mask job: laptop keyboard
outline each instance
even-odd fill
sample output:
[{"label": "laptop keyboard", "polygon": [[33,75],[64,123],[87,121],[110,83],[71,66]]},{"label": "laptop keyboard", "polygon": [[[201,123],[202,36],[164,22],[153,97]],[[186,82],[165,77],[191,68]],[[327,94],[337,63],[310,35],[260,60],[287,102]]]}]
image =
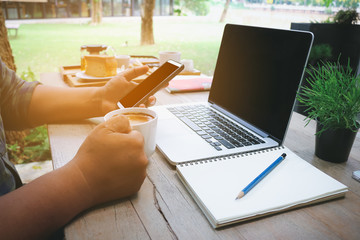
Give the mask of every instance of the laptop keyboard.
[{"label": "laptop keyboard", "polygon": [[217,150],[221,151],[223,146],[228,149],[236,148],[264,143],[264,141],[242,128],[230,121],[226,119],[216,112],[210,108],[203,105],[194,105],[190,106],[186,106],[172,107],[167,109],[182,121],[205,140],[207,142]]}]

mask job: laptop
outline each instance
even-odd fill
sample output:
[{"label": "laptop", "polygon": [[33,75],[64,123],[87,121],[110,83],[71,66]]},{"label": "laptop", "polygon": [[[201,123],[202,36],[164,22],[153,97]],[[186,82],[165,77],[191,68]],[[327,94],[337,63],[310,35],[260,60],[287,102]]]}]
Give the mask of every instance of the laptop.
[{"label": "laptop", "polygon": [[214,73],[212,85],[207,102],[156,106],[152,108],[158,113],[157,146],[172,165],[186,162],[266,149],[282,145],[288,126],[296,96],[306,65],[313,39],[313,34],[309,32],[277,29],[227,24],[224,29],[223,36]]}]

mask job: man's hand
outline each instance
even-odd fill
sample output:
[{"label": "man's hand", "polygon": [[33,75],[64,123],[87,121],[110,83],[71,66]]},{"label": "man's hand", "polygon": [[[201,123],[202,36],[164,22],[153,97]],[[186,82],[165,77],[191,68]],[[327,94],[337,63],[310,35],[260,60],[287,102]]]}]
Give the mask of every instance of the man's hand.
[{"label": "man's hand", "polygon": [[[142,66],[140,67],[130,69],[116,76],[109,81],[103,87],[62,88],[46,85],[38,85],[34,90],[29,107],[28,118],[29,125],[34,127],[39,125],[53,123],[61,123],[63,122],[103,116],[107,113],[118,108],[116,103],[138,85],[130,80],[144,74],[148,71],[148,66]],[[141,105],[140,107],[151,106],[155,104],[156,98],[152,95],[146,103]]]},{"label": "man's hand", "polygon": [[80,174],[83,176],[89,191],[89,196],[92,197],[92,205],[101,203],[128,196],[137,192],[140,188],[146,176],[146,168],[148,161],[144,152],[144,144],[142,135],[136,131],[132,131],[127,118],[123,116],[119,115],[97,126],[86,139],[80,148],[74,159],[69,164],[78,169]]},{"label": "man's hand", "polygon": [[[148,161],[143,149],[143,139],[141,133],[131,130],[127,117],[117,116],[97,126],[85,140],[73,160],[64,166],[40,177],[18,189],[0,197],[0,227],[1,239],[45,239],[54,231],[67,223],[82,211],[98,204],[132,195],[139,190],[146,176],[146,168]],[[21,231],[18,230],[21,225]]]},{"label": "man's hand", "polygon": [[[101,100],[101,110],[103,114],[107,113],[118,108],[116,104],[123,97],[127,94],[138,85],[130,80],[147,73],[149,69],[147,66],[142,66],[140,67],[132,68],[118,75],[112,79],[105,85],[99,88],[99,96]],[[155,104],[155,97],[151,96],[148,100],[148,106]],[[143,104],[142,107],[146,107]]]}]

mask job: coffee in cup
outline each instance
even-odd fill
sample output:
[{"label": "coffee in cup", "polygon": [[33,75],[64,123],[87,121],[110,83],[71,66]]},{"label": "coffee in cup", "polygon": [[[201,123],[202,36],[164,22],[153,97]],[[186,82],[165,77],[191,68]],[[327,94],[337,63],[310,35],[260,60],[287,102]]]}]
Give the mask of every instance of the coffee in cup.
[{"label": "coffee in cup", "polygon": [[130,123],[130,125],[134,125],[138,124],[145,123],[152,120],[154,117],[148,114],[140,113],[124,113],[123,115],[127,117],[129,119]]},{"label": "coffee in cup", "polygon": [[133,108],[129,108],[119,109],[112,111],[108,113],[104,116],[105,121],[115,116],[120,114],[126,116],[129,120],[131,128],[138,131],[143,135],[144,139],[144,150],[148,158],[155,152],[156,144],[156,134],[157,120],[157,116],[156,112],[147,108],[141,108],[135,107]]}]

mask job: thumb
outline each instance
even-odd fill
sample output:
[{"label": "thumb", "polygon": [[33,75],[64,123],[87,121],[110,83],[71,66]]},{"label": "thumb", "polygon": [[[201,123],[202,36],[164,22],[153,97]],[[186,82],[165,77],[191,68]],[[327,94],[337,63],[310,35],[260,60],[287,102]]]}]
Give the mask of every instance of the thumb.
[{"label": "thumb", "polygon": [[121,133],[129,133],[131,130],[130,124],[128,118],[123,115],[119,114],[113,116],[105,122],[105,128],[109,129],[111,131]]}]

